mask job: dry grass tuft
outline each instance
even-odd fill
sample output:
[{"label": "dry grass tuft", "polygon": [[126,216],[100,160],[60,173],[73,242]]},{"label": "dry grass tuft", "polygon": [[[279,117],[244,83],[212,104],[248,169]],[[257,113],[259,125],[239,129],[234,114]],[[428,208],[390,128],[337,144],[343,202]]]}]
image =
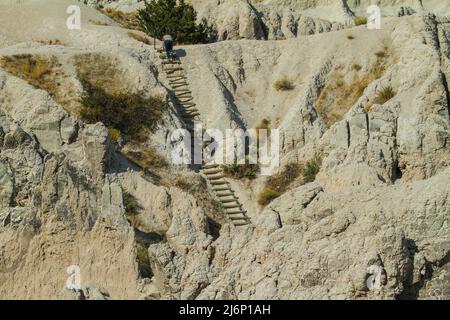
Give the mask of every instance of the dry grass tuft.
[{"label": "dry grass tuft", "polygon": [[356,16],[354,20],[356,26],[359,26],[367,24],[368,20],[369,19],[365,16]]},{"label": "dry grass tuft", "polygon": [[322,157],[316,156],[307,162],[302,166],[297,163],[291,163],[285,166],[281,172],[267,179],[264,187],[258,196],[258,203],[263,206],[265,206],[275,199],[279,197],[287,191],[294,181],[301,179],[301,184],[309,183],[315,181],[316,177],[320,170],[322,162]]},{"label": "dry grass tuft", "polygon": [[386,50],[382,50],[375,52],[375,55],[379,58],[381,59],[386,58],[387,53]]},{"label": "dry grass tuft", "polygon": [[116,22],[123,27],[127,29],[141,30],[140,24],[138,19],[136,13],[128,13],[124,12],[111,8],[107,8],[105,9],[101,9],[100,11]]},{"label": "dry grass tuft", "polygon": [[395,97],[396,93],[392,86],[385,86],[387,87],[382,87],[377,93],[377,95],[374,100],[374,103],[377,104],[383,105],[385,103]]},{"label": "dry grass tuft", "polygon": [[152,174],[154,170],[164,168],[168,166],[168,164],[165,158],[156,152],[154,148],[147,146],[133,143],[128,145],[123,149],[122,154],[128,159],[139,166],[145,174]]},{"label": "dry grass tuft", "polygon": [[239,165],[241,164],[233,164],[221,166],[224,172],[224,174],[231,178],[238,179],[249,179],[251,180],[256,178],[259,172],[260,168],[258,164],[250,164],[246,163],[246,164]]},{"label": "dry grass tuft", "polygon": [[274,83],[274,86],[275,90],[280,91],[289,91],[294,89],[296,87],[292,84],[294,83],[286,76],[284,76],[278,80]]},{"label": "dry grass tuft", "polygon": [[363,68],[362,67],[360,64],[353,64],[352,66],[352,70],[359,71]]},{"label": "dry grass tuft", "polygon": [[135,32],[128,32],[128,36],[134,39],[147,45],[150,45],[151,43],[150,39],[147,36],[139,34]]},{"label": "dry grass tuft", "polygon": [[264,187],[258,196],[258,203],[263,206],[268,205],[271,201],[280,196],[288,189],[289,185],[293,182],[300,176],[301,172],[301,168],[299,164],[295,163],[290,163],[284,167],[282,171],[275,175],[268,178],[266,182]]}]

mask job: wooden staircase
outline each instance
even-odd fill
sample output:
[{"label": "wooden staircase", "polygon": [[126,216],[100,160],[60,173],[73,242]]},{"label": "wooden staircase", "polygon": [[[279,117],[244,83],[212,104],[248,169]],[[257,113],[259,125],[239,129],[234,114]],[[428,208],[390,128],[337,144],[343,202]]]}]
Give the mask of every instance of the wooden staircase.
[{"label": "wooden staircase", "polygon": [[[235,226],[242,226],[250,224],[250,219],[228,181],[226,180],[225,175],[220,165],[214,164],[203,164],[201,167],[201,172],[208,182],[210,188],[220,203],[227,216]],[[162,62],[164,72],[165,72],[172,90],[177,98],[177,106],[182,112],[182,117],[189,131],[193,132],[193,128],[194,121],[200,121],[199,117],[200,113],[196,106],[180,61],[177,56],[172,59],[168,59],[163,50],[158,48]]]}]

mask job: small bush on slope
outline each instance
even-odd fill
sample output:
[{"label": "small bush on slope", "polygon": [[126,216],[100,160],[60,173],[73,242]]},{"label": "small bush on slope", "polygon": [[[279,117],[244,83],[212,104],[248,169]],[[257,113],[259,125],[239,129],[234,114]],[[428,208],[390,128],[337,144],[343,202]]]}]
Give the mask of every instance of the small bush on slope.
[{"label": "small bush on slope", "polygon": [[315,181],[316,176],[320,170],[322,161],[320,157],[316,156],[311,160],[306,163],[303,167],[296,163],[290,163],[279,173],[267,179],[266,184],[258,196],[258,203],[263,206],[267,205],[273,200],[279,197],[286,192],[291,184],[299,178],[303,178],[301,182],[303,184]]},{"label": "small bush on slope", "polygon": [[375,96],[374,102],[375,104],[379,104],[381,105],[392,99],[396,94],[396,92],[393,88],[392,86],[388,86],[381,88],[377,93],[376,98]]},{"label": "small bush on slope", "polygon": [[277,80],[274,84],[274,88],[278,91],[286,91],[293,90],[294,88],[293,82],[286,76],[283,76],[281,79]]},{"label": "small bush on slope", "polygon": [[354,20],[356,26],[364,25],[367,24],[368,20],[369,19],[365,16],[356,16]]},{"label": "small bush on slope", "polygon": [[316,175],[319,173],[322,162],[321,158],[316,156],[315,158],[307,162],[303,170],[303,176],[306,183],[307,183],[315,181]]},{"label": "small bush on slope", "polygon": [[268,178],[264,187],[258,197],[258,203],[263,206],[266,205],[276,198],[282,195],[287,189],[292,182],[301,175],[301,170],[300,166],[296,163],[289,163],[283,170],[277,174]]},{"label": "small bush on slope", "polygon": [[235,179],[245,179],[243,178],[251,179],[255,179],[257,176],[259,172],[260,167],[256,164],[250,164],[246,163],[246,164],[239,165],[241,164],[234,164],[222,166],[225,175]]}]

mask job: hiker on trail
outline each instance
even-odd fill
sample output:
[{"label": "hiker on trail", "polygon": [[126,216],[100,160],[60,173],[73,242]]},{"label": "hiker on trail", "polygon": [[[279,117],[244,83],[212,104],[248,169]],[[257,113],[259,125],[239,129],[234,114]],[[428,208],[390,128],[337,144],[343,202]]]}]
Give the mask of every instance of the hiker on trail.
[{"label": "hiker on trail", "polygon": [[171,54],[173,49],[173,40],[172,36],[168,35],[164,35],[163,40],[163,42],[164,48],[166,52],[167,58],[171,58]]}]

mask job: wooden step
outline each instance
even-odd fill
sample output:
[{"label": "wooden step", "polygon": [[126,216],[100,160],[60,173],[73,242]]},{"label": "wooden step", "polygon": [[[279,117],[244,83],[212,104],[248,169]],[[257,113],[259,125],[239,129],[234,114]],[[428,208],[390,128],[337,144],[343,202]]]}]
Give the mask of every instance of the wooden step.
[{"label": "wooden step", "polygon": [[183,110],[185,114],[194,115],[194,114],[198,115],[196,114],[200,115],[199,114],[198,110],[194,108],[190,109],[187,108]]},{"label": "wooden step", "polygon": [[237,222],[233,221],[233,224],[236,226],[243,226],[248,225],[251,223],[247,221]]},{"label": "wooden step", "polygon": [[172,89],[175,89],[183,87],[187,87],[189,85],[186,83],[182,84],[171,84]]},{"label": "wooden step", "polygon": [[234,191],[233,193],[230,189],[229,191],[217,192],[216,193],[217,196],[220,197],[235,196]]},{"label": "wooden step", "polygon": [[192,92],[188,89],[174,89],[172,90],[176,93],[187,93],[191,94]]},{"label": "wooden step", "polygon": [[184,107],[193,107],[197,105],[193,102],[187,102],[182,105]]},{"label": "wooden step", "polygon": [[174,94],[177,96],[175,97],[182,98],[193,98],[191,92],[187,92],[183,93],[178,93]]},{"label": "wooden step", "polygon": [[229,216],[228,218],[231,220],[239,220],[248,221],[249,219],[248,217],[244,216]]},{"label": "wooden step", "polygon": [[214,163],[215,164],[210,163],[212,164],[204,164],[203,167],[204,170],[209,169],[215,168],[220,166],[219,165]]},{"label": "wooden step", "polygon": [[218,180],[226,177],[225,176],[224,174],[217,174],[215,175],[207,175],[207,178],[210,180]]},{"label": "wooden step", "polygon": [[213,186],[212,188],[213,192],[224,191],[231,191],[231,190],[229,186]]},{"label": "wooden step", "polygon": [[165,68],[164,71],[169,72],[179,71],[183,71],[184,70],[183,67],[179,66],[180,67],[173,67]]},{"label": "wooden step", "polygon": [[222,172],[222,169],[220,168],[214,168],[212,169],[204,169],[204,173],[207,175],[210,174],[214,174]]},{"label": "wooden step", "polygon": [[217,186],[228,185],[228,182],[224,180],[212,180],[214,181],[210,181],[211,185]]},{"label": "wooden step", "polygon": [[226,209],[241,208],[242,206],[241,204],[236,202],[235,204],[225,204],[222,206]]},{"label": "wooden step", "polygon": [[[185,108],[187,106],[186,104],[190,102],[192,102],[193,98],[185,98],[181,97],[179,98],[178,99],[178,103],[181,107]],[[180,99],[183,99],[187,101],[183,101]]]},{"label": "wooden step", "polygon": [[[193,100],[193,97],[188,98],[184,98],[182,97],[178,100],[182,103],[184,103],[189,102]],[[182,99],[184,100],[181,100]]]},{"label": "wooden step", "polygon": [[164,65],[171,64],[181,64],[181,62],[174,60],[167,60],[166,58],[166,61],[162,61],[163,66]]},{"label": "wooden step", "polygon": [[163,70],[167,73],[173,73],[177,71],[183,71],[183,68],[179,67],[177,68],[168,68]]},{"label": "wooden step", "polygon": [[237,199],[233,197],[234,198],[224,199],[219,199],[219,200],[222,204],[236,202],[234,203],[239,203],[238,200],[239,199]]},{"label": "wooden step", "polygon": [[227,214],[240,214],[238,213],[246,214],[246,211],[241,209],[229,209],[225,210]]}]

